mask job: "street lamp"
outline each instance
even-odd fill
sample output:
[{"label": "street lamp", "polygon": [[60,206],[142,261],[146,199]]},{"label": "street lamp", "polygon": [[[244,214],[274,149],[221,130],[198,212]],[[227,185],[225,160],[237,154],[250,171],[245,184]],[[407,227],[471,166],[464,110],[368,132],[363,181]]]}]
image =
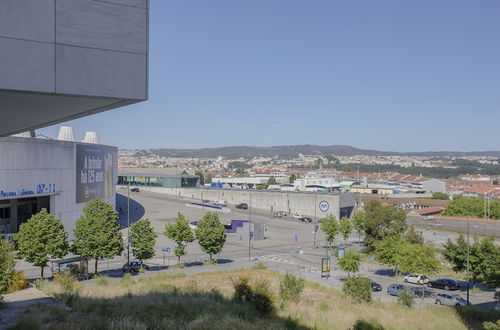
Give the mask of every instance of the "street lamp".
[{"label": "street lamp", "polygon": [[127,269],[130,270],[130,222],[130,181],[127,175]]},{"label": "street lamp", "polygon": [[469,223],[470,217],[467,217],[467,276],[467,302],[470,303],[469,298],[469,289],[470,283],[469,285],[470,279],[469,280],[470,261],[470,236]]}]

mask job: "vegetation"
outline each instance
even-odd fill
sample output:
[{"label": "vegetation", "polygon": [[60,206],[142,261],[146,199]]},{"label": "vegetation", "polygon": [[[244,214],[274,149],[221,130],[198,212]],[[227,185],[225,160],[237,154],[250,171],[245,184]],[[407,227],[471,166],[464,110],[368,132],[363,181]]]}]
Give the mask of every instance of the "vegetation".
[{"label": "vegetation", "polygon": [[13,250],[11,244],[6,240],[0,236],[0,298],[4,294],[10,291],[12,280],[14,275],[14,271],[15,263]]},{"label": "vegetation", "polygon": [[[474,243],[469,246],[469,268],[471,277],[474,282],[482,282],[491,287],[496,287],[500,286],[500,271],[498,267],[500,264],[500,246],[495,245],[493,235],[482,239],[474,238]],[[453,271],[462,272],[467,269],[467,241],[462,233],[454,242],[449,239],[443,246],[442,254],[447,261],[453,264]]]},{"label": "vegetation", "polygon": [[321,229],[325,234],[325,238],[329,245],[330,246],[331,246],[336,237],[339,233],[339,227],[338,223],[333,215],[329,215],[323,219],[322,220],[321,225]]},{"label": "vegetation", "polygon": [[406,212],[403,210],[397,210],[391,206],[383,206],[378,200],[371,200],[365,206],[365,211],[358,213],[362,223],[362,227],[365,235],[364,241],[367,246],[368,250],[372,251],[375,247],[375,243],[388,236],[402,234],[406,229]]},{"label": "vegetation", "polygon": [[60,258],[64,256],[68,253],[69,247],[66,233],[60,220],[48,213],[46,209],[42,209],[41,211],[34,215],[26,222],[21,225],[17,234],[13,237],[18,252],[17,258],[23,258],[41,269],[41,276],[43,279],[43,275],[44,268],[48,266],[48,261],[52,258]]},{"label": "vegetation", "polygon": [[276,180],[274,176],[271,176],[268,181],[267,183],[268,187],[269,185],[273,185],[277,184]]},{"label": "vegetation", "polygon": [[355,277],[353,278],[349,278],[345,280],[343,287],[343,293],[347,296],[351,297],[354,301],[359,303],[366,302],[370,302],[372,298],[372,290],[371,285],[369,280],[363,278]]},{"label": "vegetation", "polygon": [[340,219],[338,228],[340,233],[341,233],[344,240],[344,246],[348,245],[347,244],[347,240],[353,229],[353,224],[351,220],[351,219],[344,217]]},{"label": "vegetation", "polygon": [[[202,274],[187,275],[164,272],[131,281],[125,286],[117,279],[111,279],[107,286],[99,286],[84,282],[78,282],[71,305],[72,309],[68,311],[49,305],[41,304],[32,308],[31,316],[40,315],[39,319],[43,326],[53,329],[228,329],[294,329],[298,330],[315,329],[321,330],[354,328],[356,324],[373,324],[390,329],[422,329],[422,320],[425,320],[425,327],[429,329],[468,329],[454,309],[429,306],[418,309],[418,318],[414,311],[395,303],[382,302],[372,303],[359,303],[335,290],[319,284],[305,281],[300,302],[277,308],[273,299],[274,313],[262,318],[251,301],[237,302],[233,282],[240,277],[247,277],[250,290],[255,290],[255,285],[262,280],[268,280],[268,290],[274,295],[278,294],[280,281],[284,276],[272,270],[243,269],[235,271],[221,271]],[[61,298],[61,285],[55,281],[43,281],[40,286],[42,290],[58,298]],[[358,321],[362,317],[365,321]]]},{"label": "vegetation", "polygon": [[88,261],[95,258],[95,274],[97,274],[98,262],[99,258],[111,258],[117,255],[120,255],[123,250],[123,242],[117,221],[118,215],[110,204],[97,198],[86,203],[83,209],[83,215],[76,221],[75,228],[73,232],[74,238],[71,249],[74,253],[80,256],[87,261],[87,272],[88,270]]},{"label": "vegetation", "polygon": [[291,184],[295,183],[293,182],[299,177],[294,173],[290,175],[289,179],[289,183]]},{"label": "vegetation", "polygon": [[338,265],[340,269],[348,273],[348,277],[350,277],[350,273],[354,273],[358,272],[360,264],[360,255],[353,250],[347,250],[344,255],[343,257],[338,260]]},{"label": "vegetation", "polygon": [[305,280],[290,273],[287,273],[280,282],[279,292],[281,298],[283,302],[291,301],[295,303],[299,303],[301,292],[304,290]]},{"label": "vegetation", "polygon": [[185,217],[179,212],[177,216],[175,224],[167,224],[165,227],[164,235],[168,238],[174,241],[177,245],[174,251],[175,254],[178,258],[178,263],[180,263],[180,257],[186,255],[185,248],[187,244],[193,242],[195,238],[194,233]]},{"label": "vegetation", "polygon": [[[448,216],[469,216],[476,217],[480,218],[488,216],[487,211],[485,207],[485,202],[484,198],[467,198],[466,197],[462,198],[454,199],[453,201],[446,205],[445,209],[442,214]],[[490,210],[489,217],[493,219],[500,219],[500,200],[492,199],[490,202]]]},{"label": "vegetation", "polygon": [[224,225],[221,222],[217,213],[207,212],[202,218],[199,222],[197,228],[195,232],[196,237],[203,251],[209,254],[210,260],[212,262],[212,256],[221,252],[225,243],[226,239],[226,234]]},{"label": "vegetation", "polygon": [[408,308],[411,308],[414,304],[414,297],[412,293],[410,292],[406,289],[406,288],[402,290],[397,299],[398,303]]},{"label": "vegetation", "polygon": [[360,213],[358,212],[354,214],[351,220],[353,225],[353,228],[356,232],[360,242],[364,233],[364,213]]},{"label": "vegetation", "polygon": [[133,255],[141,262],[141,269],[144,260],[149,259],[154,257],[155,253],[154,248],[157,236],[149,220],[150,219],[141,219],[131,225],[130,230],[130,234],[132,250]]},{"label": "vegetation", "polygon": [[404,236],[404,239],[408,242],[412,244],[420,244],[420,245],[424,244],[424,239],[421,231],[416,230],[414,226],[412,224],[407,231]]},{"label": "vegetation", "polygon": [[449,196],[445,193],[441,192],[434,192],[432,195],[432,199],[443,200],[449,200]]}]

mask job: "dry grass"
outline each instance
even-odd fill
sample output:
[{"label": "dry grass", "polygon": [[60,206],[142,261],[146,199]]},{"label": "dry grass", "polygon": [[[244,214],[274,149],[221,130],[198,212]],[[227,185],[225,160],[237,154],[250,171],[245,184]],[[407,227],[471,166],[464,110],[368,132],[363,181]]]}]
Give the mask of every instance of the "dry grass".
[{"label": "dry grass", "polygon": [[[55,310],[46,311],[54,317],[46,320],[52,329],[75,328],[86,329],[99,324],[104,328],[117,329],[167,328],[176,329],[314,329],[350,329],[359,318],[376,320],[388,329],[467,329],[453,309],[430,306],[419,309],[409,309],[394,303],[373,302],[366,304],[356,304],[336,290],[325,287],[317,283],[307,282],[303,291],[300,302],[296,304],[289,304],[277,309],[276,315],[266,319],[258,318],[249,306],[238,304],[232,300],[233,290],[233,280],[241,276],[246,276],[253,282],[264,279],[269,281],[271,289],[277,294],[281,275],[277,272],[265,269],[246,269],[235,271],[222,271],[193,275],[159,273],[153,276],[137,279],[132,282],[111,281],[106,285],[78,284],[78,298],[74,302],[73,311],[65,314]],[[45,283],[41,288],[48,293],[57,296],[60,291],[56,283]]]}]

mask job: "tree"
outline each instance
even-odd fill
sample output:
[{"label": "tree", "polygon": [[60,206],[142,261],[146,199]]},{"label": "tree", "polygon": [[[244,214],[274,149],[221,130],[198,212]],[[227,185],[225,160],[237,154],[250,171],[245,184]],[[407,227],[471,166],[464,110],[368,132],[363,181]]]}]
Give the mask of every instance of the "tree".
[{"label": "tree", "polygon": [[350,273],[354,273],[358,272],[360,264],[360,255],[358,254],[353,250],[347,250],[344,255],[343,257],[338,260],[338,264],[340,269],[348,273],[348,277],[350,277]]},{"label": "tree", "polygon": [[202,187],[205,183],[205,179],[203,173],[200,171],[196,171],[198,172],[194,172],[196,173],[194,174],[199,176],[199,183]]},{"label": "tree", "polygon": [[342,235],[344,240],[344,246],[348,245],[347,244],[346,242],[353,229],[353,224],[351,220],[348,218],[344,217],[340,219],[339,224],[339,231]]},{"label": "tree", "polygon": [[277,184],[276,180],[274,176],[271,176],[268,181],[267,183],[268,187],[269,185],[273,185]]},{"label": "tree", "polygon": [[434,192],[432,195],[432,199],[443,200],[449,200],[449,196],[445,193],[441,192]]},{"label": "tree", "polygon": [[155,253],[154,247],[156,242],[157,235],[154,231],[149,219],[141,219],[131,225],[130,229],[130,233],[132,250],[133,255],[141,262],[141,269],[144,260],[154,257]]},{"label": "tree", "polygon": [[42,209],[41,211],[34,215],[26,222],[21,225],[19,231],[13,238],[17,249],[19,250],[18,257],[24,258],[29,262],[41,268],[41,277],[43,278],[43,272],[48,263],[49,259],[54,258],[60,258],[66,255],[69,249],[68,240],[68,236],[60,220],[48,213],[46,209]]},{"label": "tree", "polygon": [[364,233],[364,225],[363,227],[364,221],[364,212],[356,212],[353,216],[352,221],[353,227],[355,231],[356,231],[358,236],[358,240],[361,241],[363,233]]},{"label": "tree", "polygon": [[188,172],[185,170],[183,170],[181,174],[182,175],[188,175]]},{"label": "tree", "polygon": [[343,287],[343,293],[348,296],[352,298],[357,302],[370,302],[372,297],[372,289],[371,284],[369,279],[363,278],[356,277],[352,278],[349,278],[345,280]]},{"label": "tree", "polygon": [[325,238],[331,248],[332,244],[339,232],[339,227],[338,223],[333,215],[329,215],[321,221],[321,229],[325,234]]},{"label": "tree", "polygon": [[7,240],[3,238],[0,233],[0,302],[1,300],[1,295],[8,292],[11,285],[11,281],[13,277],[15,264],[13,249],[11,244]]},{"label": "tree", "polygon": [[83,209],[83,215],[76,221],[73,233],[74,238],[71,249],[74,253],[82,257],[87,263],[88,270],[88,261],[95,258],[95,274],[97,274],[98,262],[98,258],[111,258],[115,256],[120,255],[124,248],[122,238],[117,221],[118,215],[110,204],[97,198],[86,203]]},{"label": "tree", "polygon": [[412,244],[422,244],[424,243],[424,239],[422,235],[422,231],[419,231],[415,230],[414,226],[412,224],[407,231],[404,236],[405,240]]},{"label": "tree", "polygon": [[193,242],[195,238],[193,231],[185,217],[179,212],[177,216],[175,224],[167,224],[165,227],[164,235],[168,238],[174,241],[177,245],[174,251],[175,254],[178,258],[178,263],[180,263],[180,256],[186,255],[185,248],[187,244]]},{"label": "tree", "polygon": [[212,255],[219,253],[222,251],[224,244],[226,240],[226,234],[224,225],[221,222],[218,214],[214,213],[208,212],[202,218],[199,222],[196,231],[195,230],[196,237],[203,251],[210,255],[210,261],[212,261]]},{"label": "tree", "polygon": [[289,183],[291,184],[295,183],[293,182],[299,177],[294,173],[290,175],[289,179]]},{"label": "tree", "polygon": [[371,200],[365,206],[365,210],[363,216],[363,226],[365,233],[364,241],[366,244],[369,250],[373,250],[375,246],[375,242],[379,241],[388,236],[402,234],[406,229],[406,212],[403,210],[397,210],[391,206],[383,206],[378,200]]},{"label": "tree", "polygon": [[493,180],[492,183],[494,185],[499,185],[499,180]]},{"label": "tree", "polygon": [[439,270],[440,266],[439,260],[436,257],[436,251],[433,246],[428,244],[424,245],[416,244],[411,244],[405,241],[401,250],[398,254],[401,272],[405,273],[407,272],[431,275],[435,273]]},{"label": "tree", "polygon": [[464,197],[462,198],[454,198],[451,202],[446,205],[445,209],[442,214],[449,216],[468,216],[479,217],[479,218],[488,216],[494,219],[500,219],[500,200],[496,200],[494,199],[490,201],[490,211],[487,215],[487,209],[483,206],[485,206],[485,202],[484,198],[474,198]]},{"label": "tree", "polygon": [[397,235],[392,235],[394,236],[389,236],[382,240],[375,243],[375,255],[377,259],[381,262],[385,264],[393,267],[397,277],[400,263],[399,253],[403,247],[405,242]]},{"label": "tree", "polygon": [[[493,286],[498,280],[498,266],[500,263],[500,246],[495,245],[493,236],[489,236],[481,240],[476,238],[469,249],[469,269],[473,282],[485,282],[485,284]],[[444,244],[442,253],[445,259],[454,265],[453,270],[458,271],[465,271],[467,268],[467,243],[464,236],[461,234],[454,244],[450,239]]]}]

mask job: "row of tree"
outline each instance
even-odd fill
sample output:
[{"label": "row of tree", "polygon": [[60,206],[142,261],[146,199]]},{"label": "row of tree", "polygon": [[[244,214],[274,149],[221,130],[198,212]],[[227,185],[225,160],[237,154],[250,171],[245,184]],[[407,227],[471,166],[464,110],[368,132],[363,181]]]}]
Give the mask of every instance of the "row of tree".
[{"label": "row of tree", "polygon": [[[95,273],[98,269],[98,260],[104,258],[112,258],[122,253],[125,247],[123,238],[119,230],[118,215],[110,204],[99,199],[87,202],[84,207],[82,216],[76,221],[73,233],[74,240],[70,243],[61,221],[43,209],[21,225],[18,233],[13,236],[14,245],[18,252],[17,257],[22,258],[40,268],[42,277],[45,268],[51,259],[61,258],[71,252],[80,257],[87,262],[87,270],[89,260],[95,260]],[[203,251],[210,255],[210,259],[222,250],[226,239],[225,229],[216,213],[207,213],[199,222],[196,231],[191,230],[188,222],[183,215],[179,213],[175,224],[167,224],[164,234],[176,242],[175,255],[179,257],[185,254],[185,248],[187,244],[197,239]],[[148,219],[142,219],[132,224],[130,228],[130,245],[134,256],[142,262],[147,259],[154,258],[157,235]],[[3,239],[2,244],[9,244]]]},{"label": "row of tree", "polygon": [[445,209],[442,214],[449,216],[469,216],[476,217],[480,218],[487,217],[495,219],[500,219],[500,200],[492,199],[489,203],[489,208],[484,206],[488,206],[488,200],[485,204],[485,198],[471,198],[463,197],[461,198],[454,198],[453,201],[446,205]]}]

